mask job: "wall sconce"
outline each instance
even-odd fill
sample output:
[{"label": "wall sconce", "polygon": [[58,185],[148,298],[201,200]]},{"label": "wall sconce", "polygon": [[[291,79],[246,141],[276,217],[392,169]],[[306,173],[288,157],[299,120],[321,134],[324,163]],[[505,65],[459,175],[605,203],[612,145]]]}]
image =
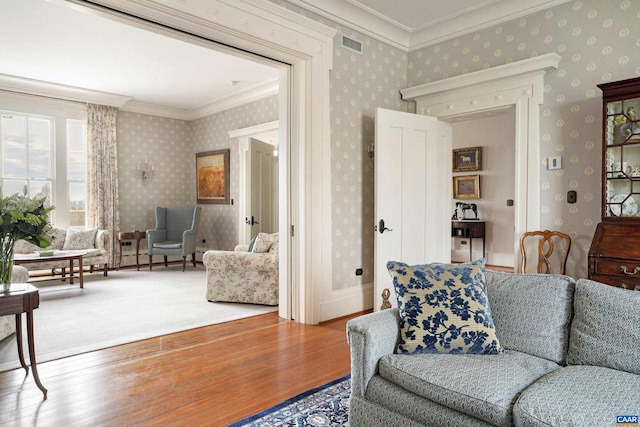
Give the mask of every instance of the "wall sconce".
[{"label": "wall sconce", "polygon": [[144,161],[144,163],[140,162],[137,166],[137,169],[140,175],[140,177],[143,183],[144,183],[150,178],[154,176],[155,171],[155,167],[152,163],[148,162],[147,158],[145,156]]}]

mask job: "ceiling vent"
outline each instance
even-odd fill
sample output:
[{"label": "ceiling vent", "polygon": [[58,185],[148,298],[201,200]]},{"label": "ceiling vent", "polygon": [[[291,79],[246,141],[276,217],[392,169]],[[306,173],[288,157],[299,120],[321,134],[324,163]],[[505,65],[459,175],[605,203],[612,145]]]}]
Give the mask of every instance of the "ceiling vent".
[{"label": "ceiling vent", "polygon": [[342,35],[342,47],[357,53],[362,54],[362,42],[356,40],[352,38]]}]

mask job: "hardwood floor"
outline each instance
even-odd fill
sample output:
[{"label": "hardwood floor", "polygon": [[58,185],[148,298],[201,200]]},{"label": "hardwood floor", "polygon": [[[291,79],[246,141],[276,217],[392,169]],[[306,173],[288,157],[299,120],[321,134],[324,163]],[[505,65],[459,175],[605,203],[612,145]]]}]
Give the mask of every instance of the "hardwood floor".
[{"label": "hardwood floor", "polygon": [[31,375],[25,376],[23,368],[0,373],[0,426],[222,426],[260,411],[309,389],[350,373],[350,355],[345,333],[346,317],[314,326],[303,325],[278,318],[276,312],[236,321],[192,330],[38,364],[41,381],[48,390],[48,398],[44,400]]}]

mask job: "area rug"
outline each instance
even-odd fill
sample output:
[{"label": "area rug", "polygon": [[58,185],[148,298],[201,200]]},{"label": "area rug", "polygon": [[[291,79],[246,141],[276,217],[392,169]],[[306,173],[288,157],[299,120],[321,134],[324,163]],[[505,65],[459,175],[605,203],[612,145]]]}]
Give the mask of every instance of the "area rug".
[{"label": "area rug", "polygon": [[324,385],[313,389],[312,389],[259,413],[229,425],[229,427],[266,427],[289,426],[317,426],[328,427],[348,425],[349,402],[351,390],[351,383],[350,374]]},{"label": "area rug", "polygon": [[[183,273],[181,265],[166,267],[162,266],[154,267],[153,271],[129,269],[109,272],[107,278],[100,273],[84,274],[84,289],[80,289],[76,280],[73,286],[65,282],[33,282],[39,288],[40,305],[34,312],[35,346],[38,363],[140,340],[209,325],[221,323],[275,311],[277,307],[229,303],[211,303],[206,300],[206,272],[203,266],[189,266]],[[19,367],[15,334],[0,342],[0,372]],[[23,335],[26,336],[26,324],[23,320]]]}]

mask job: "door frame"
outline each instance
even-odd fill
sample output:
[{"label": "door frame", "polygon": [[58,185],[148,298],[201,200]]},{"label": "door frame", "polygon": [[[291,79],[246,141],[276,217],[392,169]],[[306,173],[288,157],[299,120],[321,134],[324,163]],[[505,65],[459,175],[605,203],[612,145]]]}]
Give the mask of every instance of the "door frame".
[{"label": "door frame", "polygon": [[403,100],[412,100],[416,102],[416,113],[435,117],[444,120],[463,117],[467,115],[510,107],[515,107],[515,179],[514,259],[519,266],[519,251],[518,240],[520,235],[529,230],[538,230],[540,226],[540,152],[539,129],[540,107],[543,101],[545,71],[558,68],[561,57],[554,53],[536,57],[401,90]]},{"label": "door frame", "polygon": [[80,7],[89,13],[96,13],[133,25],[141,25],[137,18],[206,39],[218,44],[219,49],[254,60],[262,56],[269,65],[278,60],[282,65],[279,83],[280,160],[286,164],[287,177],[280,176],[280,191],[286,194],[286,203],[280,205],[280,263],[279,316],[309,324],[319,324],[322,285],[332,283],[332,234],[325,231],[332,229],[331,216],[331,173],[330,138],[330,72],[333,67],[333,47],[337,30],[265,0],[247,0],[232,2],[201,0],[169,3],[161,0],[97,0],[89,2],[82,0],[68,0],[72,7]]}]

